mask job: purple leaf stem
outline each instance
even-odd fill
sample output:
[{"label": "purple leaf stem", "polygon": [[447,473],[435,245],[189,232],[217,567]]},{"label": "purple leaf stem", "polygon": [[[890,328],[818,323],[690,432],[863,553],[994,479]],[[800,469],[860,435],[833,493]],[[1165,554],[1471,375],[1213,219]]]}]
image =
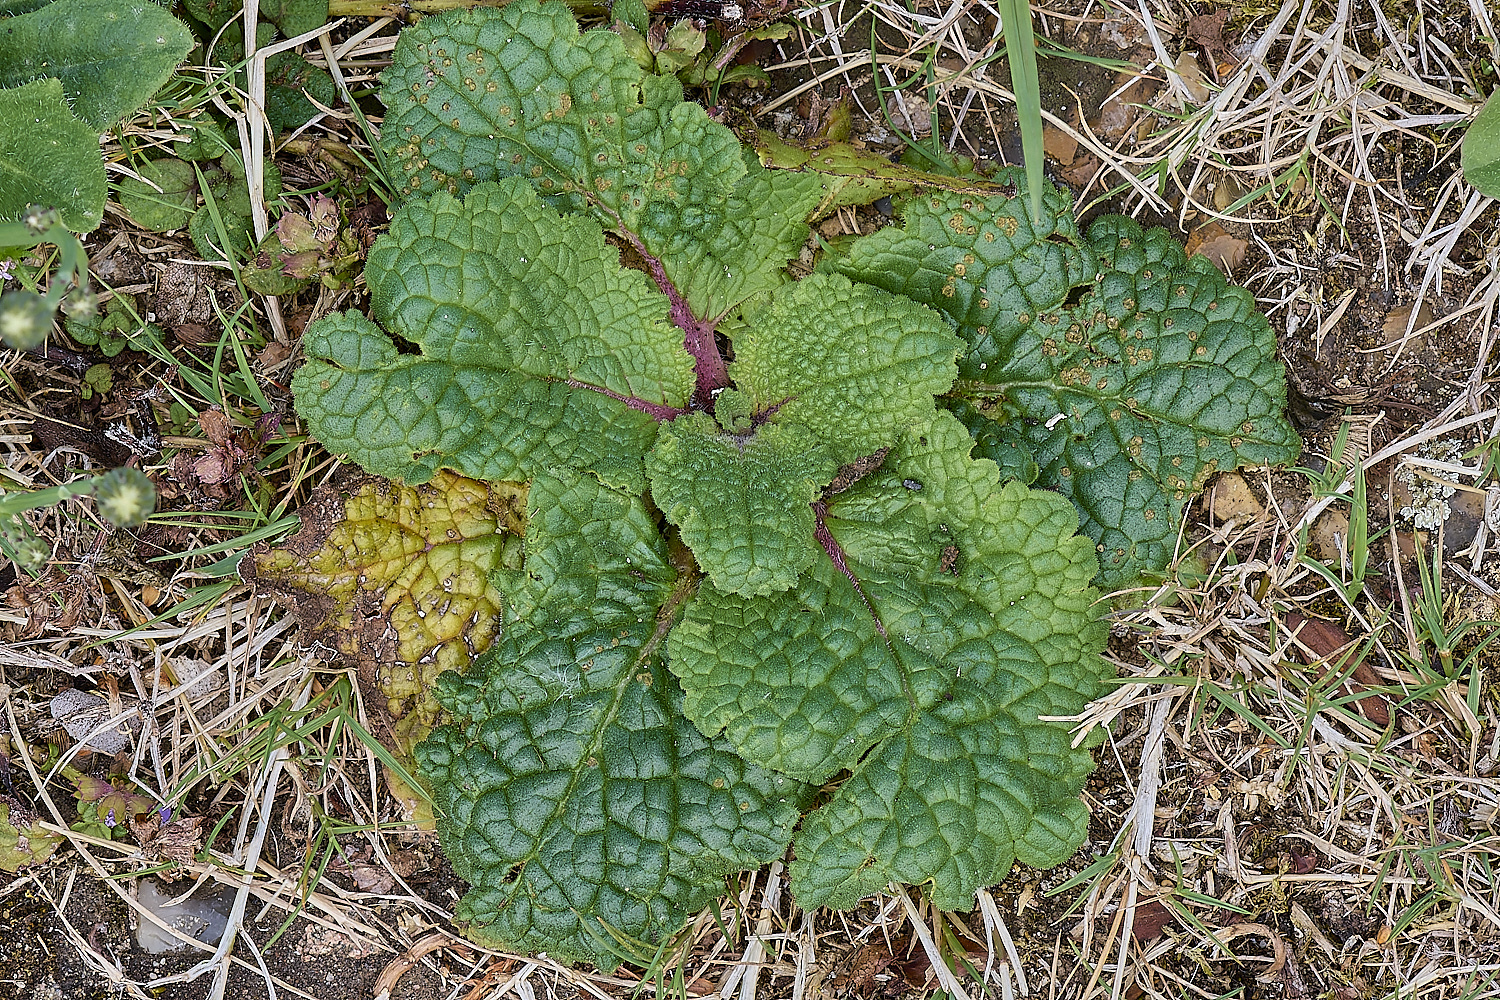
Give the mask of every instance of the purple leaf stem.
[{"label": "purple leaf stem", "polygon": [[644,245],[635,234],[621,230],[621,234],[627,239],[647,264],[649,273],[659,290],[670,299],[670,320],[683,331],[685,348],[695,359],[696,387],[693,396],[694,409],[711,410],[716,391],[730,386],[726,365],[718,347],[715,336],[716,321],[701,319],[694,315],[686,300],[667,275],[660,259],[648,253]]},{"label": "purple leaf stem", "polygon": [[815,537],[832,563],[848,580],[866,607],[879,633],[889,646],[890,640],[883,623],[865,592],[859,580],[848,566],[844,551],[826,526],[826,518],[828,511],[827,502],[818,501],[811,504],[816,518]]},{"label": "purple leaf stem", "polygon": [[647,413],[659,422],[672,420],[688,411],[684,408],[675,407],[664,404],[653,403],[619,393],[597,385],[570,378],[566,383],[569,387],[586,389],[598,392],[608,397],[624,403],[631,408]]}]

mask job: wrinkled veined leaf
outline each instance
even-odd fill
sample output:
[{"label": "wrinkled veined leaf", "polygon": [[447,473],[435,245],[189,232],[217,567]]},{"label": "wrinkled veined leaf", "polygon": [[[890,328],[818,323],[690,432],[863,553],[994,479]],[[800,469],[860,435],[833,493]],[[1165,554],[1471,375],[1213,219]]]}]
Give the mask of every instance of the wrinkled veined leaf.
[{"label": "wrinkled veined leaf", "polygon": [[476,939],[525,952],[545,951],[564,962],[583,959],[609,969],[618,962],[607,947],[612,931],[655,945],[723,891],[724,875],[780,856],[799,815],[802,786],[736,756],[723,741],[704,738],[679,712],[680,692],[662,662],[663,641],[692,585],[671,566],[651,516],[641,501],[580,477],[566,482],[537,479],[530,494],[527,571],[504,580],[519,617],[464,677],[449,673],[439,683],[438,698],[459,720],[438,729],[417,750],[419,764],[433,785],[443,843],[456,872],[472,884],[455,911]]},{"label": "wrinkled veined leaf", "polygon": [[707,415],[695,414],[664,427],[646,465],[655,503],[679,529],[701,567],[721,590],[756,597],[789,588],[811,561],[814,521],[811,503],[836,474],[837,465],[808,429],[798,424],[771,425],[746,436],[726,434]]},{"label": "wrinkled veined leaf", "polygon": [[735,359],[728,371],[753,418],[803,424],[816,431],[836,463],[845,464],[889,444],[903,427],[928,420],[934,409],[933,397],[951,387],[956,371],[954,360],[963,345],[939,313],[867,285],[855,285],[840,276],[819,274],[785,287],[734,337]]},{"label": "wrinkled veined leaf", "polygon": [[952,384],[960,343],[939,313],[867,285],[855,285],[838,275],[815,275],[784,287],[734,336],[735,360],[728,370],[737,388],[720,393],[715,408],[719,426],[702,414],[664,426],[647,463],[653,497],[719,590],[758,597],[791,587],[810,561],[814,524],[810,505],[840,467],[887,446],[905,426],[929,421],[935,411],[934,395]]},{"label": "wrinkled veined leaf", "polygon": [[[67,106],[61,82],[45,77],[10,89],[0,88],[0,137],[8,140],[0,143],[0,219],[17,219],[33,204],[58,208],[63,226],[75,232],[90,232],[100,224],[107,193],[107,186],[98,132],[75,117]],[[11,141],[7,137],[27,137]]]},{"label": "wrinkled veined leaf", "polygon": [[[194,43],[186,26],[150,0],[57,0],[40,9],[5,20],[0,36],[0,88],[12,87],[45,76],[59,79],[73,114],[98,131],[108,129],[141,106],[163,85]],[[15,140],[6,134],[6,145]]]},{"label": "wrinkled veined leaf", "polygon": [[967,457],[973,442],[959,421],[947,413],[901,439],[882,466],[827,502],[816,557],[794,590],[751,600],[706,586],[669,639],[669,662],[686,689],[685,711],[705,733],[724,733],[742,756],[814,784],[850,772],[831,800],[806,818],[796,840],[791,882],[800,905],[846,907],[893,882],[926,885],[937,905],[948,910],[972,907],[976,889],[1002,880],[1016,858],[1042,868],[1060,863],[1083,841],[1088,813],[1076,796],[1093,763],[1088,751],[1072,749],[1066,724],[1039,721],[1038,716],[1073,715],[1100,691],[1106,668],[1098,654],[1105,634],[1091,607],[1098,594],[1088,585],[1097,568],[1087,539],[1076,535],[1077,516],[1062,497],[1000,482],[993,464]]},{"label": "wrinkled veined leaf", "polygon": [[291,38],[316,29],[328,20],[328,0],[272,0],[260,7],[261,16],[277,25],[284,36]]},{"label": "wrinkled veined leaf", "polygon": [[[525,181],[510,179],[472,189],[463,201],[444,194],[406,204],[370,251],[365,273],[373,315],[389,334],[357,312],[340,313],[310,325],[302,345],[311,359],[292,380],[299,409],[325,447],[347,453],[366,469],[417,484],[444,467],[481,479],[523,481],[537,474],[568,468],[595,472],[609,482],[639,490],[645,485],[640,461],[656,437],[656,415],[683,407],[692,391],[692,359],[683,348],[681,332],[667,322],[669,304],[639,272],[624,270],[596,224],[582,216],[562,217],[538,200]],[[402,353],[391,334],[415,344],[423,353]]]},{"label": "wrinkled veined leaf", "polygon": [[381,86],[388,111],[381,139],[412,192],[464,191],[474,184],[509,176],[525,177],[561,210],[591,212],[605,227],[620,233],[647,259],[700,320],[715,321],[751,295],[782,283],[781,269],[807,237],[806,217],[821,195],[817,178],[771,178],[752,160],[748,165],[733,132],[711,120],[700,106],[684,102],[677,79],[645,74],[613,32],[594,31],[581,35],[572,14],[564,4],[522,0],[497,13],[480,8],[426,21],[403,32]]},{"label": "wrinkled veined leaf", "polygon": [[[1248,292],[1228,285],[1208,260],[1188,257],[1162,229],[1145,232],[1134,221],[1109,216],[1093,224],[1087,244],[1077,238],[1067,197],[1049,192],[1045,230],[1033,234],[1022,199],[984,199],[938,192],[915,199],[905,209],[903,227],[892,227],[855,242],[840,271],[942,309],[970,344],[951,395],[956,409],[981,441],[1010,467],[1025,468],[1018,448],[1036,461],[1040,481],[1072,498],[1101,557],[1103,587],[1126,587],[1162,569],[1171,558],[1183,504],[1214,471],[1295,458],[1301,442],[1282,414],[1286,389],[1273,334]],[[1067,302],[1076,287],[1082,289],[1073,307]]]},{"label": "wrinkled veined leaf", "polygon": [[493,642],[499,623],[500,595],[489,580],[493,571],[520,566],[526,486],[513,483],[484,484],[441,471],[427,484],[407,487],[370,479],[318,490],[300,512],[302,528],[279,548],[259,547],[241,564],[242,574],[262,593],[279,597],[298,619],[304,640],[336,649],[352,662],[373,665],[373,680],[395,725],[396,749],[405,753],[429,731],[439,712],[431,691],[439,674],[463,669]]}]

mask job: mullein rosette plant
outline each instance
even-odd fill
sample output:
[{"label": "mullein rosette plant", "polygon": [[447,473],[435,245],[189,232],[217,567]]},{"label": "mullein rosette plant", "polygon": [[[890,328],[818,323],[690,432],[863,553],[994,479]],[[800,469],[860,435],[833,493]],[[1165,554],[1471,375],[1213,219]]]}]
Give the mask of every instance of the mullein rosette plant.
[{"label": "mullein rosette plant", "polygon": [[[846,907],[897,882],[920,886],[940,908],[965,909],[1017,861],[1049,868],[1083,843],[1089,813],[1077,795],[1093,761],[1062,722],[1101,692],[1107,677],[1096,588],[1100,551],[1121,580],[1160,555],[1159,532],[1137,545],[1119,505],[1144,499],[1169,526],[1207,470],[1295,454],[1271,333],[1248,299],[1162,237],[1115,219],[1080,237],[1066,196],[1048,190],[1041,223],[1030,221],[1020,176],[912,191],[899,225],[852,243],[799,281],[787,273],[832,182],[814,170],[770,170],[667,77],[644,74],[616,33],[580,31],[565,5],[521,2],[428,19],[404,31],[382,83],[384,144],[407,197],[367,258],[370,315],[349,310],[310,325],[292,391],[315,437],[374,473],[416,484],[446,469],[485,481],[527,483],[523,565],[491,573],[502,600],[495,644],[464,671],[443,674],[435,692],[447,718],[415,751],[454,870],[472,884],[456,913],[478,940],[613,967],[618,940],[662,943],[721,892],[725,875],[792,853],[790,881],[800,905]],[[1100,526],[1094,537],[1078,533],[1080,507]],[[1030,488],[1036,474],[1072,492]]]}]

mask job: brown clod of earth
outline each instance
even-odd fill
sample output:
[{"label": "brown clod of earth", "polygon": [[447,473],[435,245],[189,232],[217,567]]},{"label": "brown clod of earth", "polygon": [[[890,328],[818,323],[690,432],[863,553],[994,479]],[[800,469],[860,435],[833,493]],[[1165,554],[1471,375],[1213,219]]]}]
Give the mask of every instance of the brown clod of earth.
[{"label": "brown clod of earth", "polygon": [[1236,472],[1228,472],[1217,476],[1209,493],[1208,506],[1211,513],[1217,520],[1225,522],[1252,520],[1264,514],[1264,507],[1241,475]]},{"label": "brown clod of earth", "polygon": [[1043,125],[1043,142],[1045,154],[1066,166],[1072,164],[1078,149],[1078,140],[1062,129],[1048,123]]}]

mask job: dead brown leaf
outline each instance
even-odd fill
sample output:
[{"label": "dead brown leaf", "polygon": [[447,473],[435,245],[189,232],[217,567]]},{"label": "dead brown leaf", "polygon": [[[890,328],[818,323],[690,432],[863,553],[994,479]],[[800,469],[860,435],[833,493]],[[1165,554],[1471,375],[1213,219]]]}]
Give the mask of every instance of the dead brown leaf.
[{"label": "dead brown leaf", "polygon": [[1211,222],[1198,228],[1189,236],[1186,248],[1187,255],[1202,254],[1224,273],[1229,274],[1244,262],[1248,248],[1248,241],[1230,234],[1218,222]]},{"label": "dead brown leaf", "polygon": [[1152,899],[1137,905],[1131,927],[1132,935],[1137,942],[1148,942],[1160,936],[1164,929],[1176,919],[1172,911],[1159,900]]},{"label": "dead brown leaf", "polygon": [[1062,168],[1059,172],[1065,181],[1074,187],[1080,187],[1092,180],[1099,167],[1099,160],[1093,153],[1085,152],[1080,155],[1076,155],[1070,165]]},{"label": "dead brown leaf", "polygon": [[1198,15],[1189,18],[1186,27],[1186,37],[1190,43],[1198,45],[1209,58],[1211,65],[1216,65],[1223,56],[1223,61],[1236,62],[1227,50],[1223,36],[1223,32],[1229,11],[1216,9],[1212,14]]},{"label": "dead brown leaf", "polygon": [[1065,166],[1070,166],[1074,161],[1079,145],[1077,139],[1067,132],[1050,124],[1043,124],[1043,139],[1045,155],[1056,160]]},{"label": "dead brown leaf", "polygon": [[[1303,662],[1321,671],[1320,677],[1331,671],[1345,673],[1349,658],[1357,655],[1357,644],[1340,628],[1332,623],[1309,617],[1294,611],[1286,615],[1286,625],[1295,635],[1294,650]],[[1332,692],[1336,695],[1357,695],[1352,706],[1362,715],[1377,726],[1384,727],[1390,723],[1392,706],[1385,696],[1376,692],[1365,693],[1369,686],[1379,685],[1382,681],[1362,659],[1353,668],[1351,677]]]},{"label": "dead brown leaf", "polygon": [[202,847],[203,833],[201,829],[203,818],[199,816],[186,816],[164,823],[161,814],[150,812],[139,817],[135,816],[128,817],[131,832],[149,856],[186,863],[193,859]]}]

